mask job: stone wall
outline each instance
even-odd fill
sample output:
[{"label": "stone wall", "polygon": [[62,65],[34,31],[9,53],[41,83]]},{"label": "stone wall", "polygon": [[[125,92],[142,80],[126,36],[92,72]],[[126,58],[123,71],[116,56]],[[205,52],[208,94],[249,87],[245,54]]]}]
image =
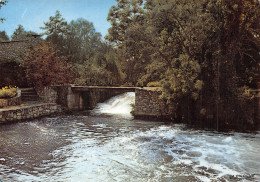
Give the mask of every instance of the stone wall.
[{"label": "stone wall", "polygon": [[163,119],[168,117],[167,112],[168,108],[167,110],[165,103],[159,98],[161,94],[161,91],[152,90],[146,89],[136,89],[135,94],[135,106],[133,114],[135,118],[146,119]]},{"label": "stone wall", "polygon": [[73,92],[71,89],[71,85],[55,85],[57,86],[53,86],[41,88],[37,88],[36,91],[40,98],[46,102],[59,104],[60,105],[66,110],[79,110],[83,109],[82,102],[82,98],[80,92]]},{"label": "stone wall", "polygon": [[0,108],[11,106],[13,106],[20,105],[21,103],[21,92],[19,89],[17,92],[17,96],[16,96],[12,98],[0,99]]},{"label": "stone wall", "polygon": [[55,87],[45,87],[41,88],[35,88],[36,91],[39,97],[46,102],[51,103],[57,103],[58,96],[57,91]]},{"label": "stone wall", "polygon": [[79,90],[75,89],[75,87],[71,85],[56,85],[58,86],[44,87],[46,88],[36,89],[36,90],[41,99],[45,101],[46,102],[56,103],[60,105],[61,105],[64,110],[72,110],[76,111],[89,109],[93,109],[97,104],[98,103],[103,102],[114,96],[121,94],[127,91],[127,89],[123,89],[107,88],[105,89],[100,87],[91,88],[87,88],[86,86],[86,90]]},{"label": "stone wall", "polygon": [[28,106],[19,107],[11,109],[0,109],[0,124],[9,123],[23,120],[30,119],[39,118],[37,117],[46,116],[52,114],[61,112],[61,107],[53,103],[47,103],[45,104],[40,104]]}]

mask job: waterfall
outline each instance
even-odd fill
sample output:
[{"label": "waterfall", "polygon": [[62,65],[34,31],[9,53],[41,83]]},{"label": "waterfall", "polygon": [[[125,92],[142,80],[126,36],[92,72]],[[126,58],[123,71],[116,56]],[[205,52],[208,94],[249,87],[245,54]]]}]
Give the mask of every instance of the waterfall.
[{"label": "waterfall", "polygon": [[131,104],[134,104],[135,100],[135,93],[133,92],[129,92],[113,97],[106,102],[104,103],[99,103],[95,109],[93,110],[95,114],[105,114],[118,115],[131,116],[131,112],[132,108]]}]

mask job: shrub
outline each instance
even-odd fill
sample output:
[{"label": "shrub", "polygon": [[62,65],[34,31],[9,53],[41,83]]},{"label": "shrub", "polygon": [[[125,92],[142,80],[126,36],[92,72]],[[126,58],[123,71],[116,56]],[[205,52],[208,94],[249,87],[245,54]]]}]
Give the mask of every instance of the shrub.
[{"label": "shrub", "polygon": [[11,98],[16,96],[17,94],[17,87],[13,87],[9,86],[10,87],[5,86],[7,87],[2,87],[4,88],[0,89],[0,98]]},{"label": "shrub", "polygon": [[70,68],[67,64],[67,58],[59,55],[59,54],[53,46],[49,43],[45,42],[42,42],[36,46],[32,47],[26,51],[23,57],[22,67],[24,67],[26,73],[26,77],[29,84],[33,86],[38,87],[48,86],[56,84],[66,84],[69,82],[70,72]]},{"label": "shrub", "polygon": [[160,87],[161,86],[159,82],[149,82],[147,85],[147,87]]}]

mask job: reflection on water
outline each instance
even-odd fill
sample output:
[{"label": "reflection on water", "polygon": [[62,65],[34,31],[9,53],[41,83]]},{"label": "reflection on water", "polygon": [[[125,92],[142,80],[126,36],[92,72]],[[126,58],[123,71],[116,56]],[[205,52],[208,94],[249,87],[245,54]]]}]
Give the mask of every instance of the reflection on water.
[{"label": "reflection on water", "polygon": [[[101,108],[107,109],[108,102],[96,109],[91,114],[83,113],[70,116],[62,116],[9,125],[0,126],[0,180],[5,181],[244,181],[257,181],[260,177],[260,134],[218,133],[186,129],[184,125],[179,125],[135,120],[130,117],[126,117],[115,112],[111,115],[105,115]],[[117,107],[129,100],[133,101],[134,97],[131,93],[110,101],[111,104]],[[124,100],[122,104],[120,99]],[[115,104],[116,100],[120,102]]]}]

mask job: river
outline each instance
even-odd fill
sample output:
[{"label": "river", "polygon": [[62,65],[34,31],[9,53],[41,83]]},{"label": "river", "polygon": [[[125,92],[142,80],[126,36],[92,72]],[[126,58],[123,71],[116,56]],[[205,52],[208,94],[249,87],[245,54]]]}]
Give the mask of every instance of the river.
[{"label": "river", "polygon": [[55,117],[47,117],[31,121],[0,126],[0,181],[7,182],[12,181],[69,181],[73,182],[95,181],[131,181],[135,182],[142,181],[161,181],[166,182],[177,181],[256,181],[260,180],[260,132],[255,134],[233,133],[220,133],[216,132],[190,129],[183,125],[149,121],[135,120],[130,114],[131,107],[130,103],[134,102],[134,93],[127,93],[110,99],[108,102],[100,104],[91,112],[82,112],[72,115],[63,115]]}]

